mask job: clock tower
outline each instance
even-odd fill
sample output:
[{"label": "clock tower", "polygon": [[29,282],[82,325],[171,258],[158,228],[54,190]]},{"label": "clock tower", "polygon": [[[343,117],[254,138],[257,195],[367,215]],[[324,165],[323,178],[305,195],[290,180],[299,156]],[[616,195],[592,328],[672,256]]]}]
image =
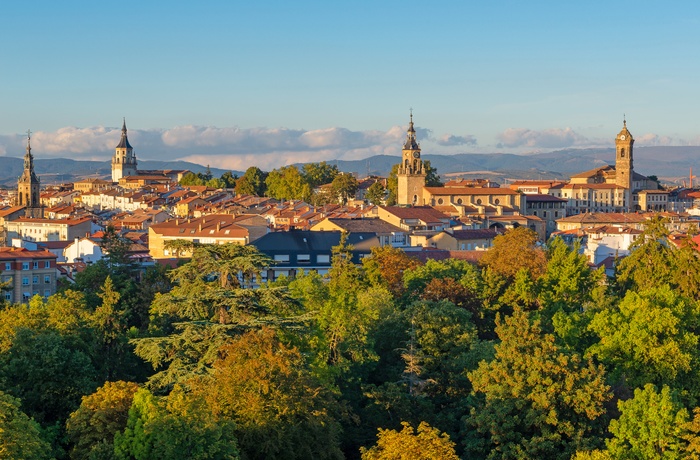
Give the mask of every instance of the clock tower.
[{"label": "clock tower", "polygon": [[30,139],[30,131],[27,131],[27,142],[26,153],[24,157],[24,169],[22,174],[18,180],[17,193],[15,201],[15,205],[25,207],[25,216],[31,218],[44,218],[44,210],[40,200],[40,182],[34,170],[34,165],[33,156],[31,152]]},{"label": "clock tower", "polygon": [[138,175],[136,155],[133,153],[133,149],[128,140],[126,124],[124,118],[121,134],[121,139],[115,150],[115,154],[112,159],[111,167],[112,173],[112,182],[117,183],[122,177],[129,176]]},{"label": "clock tower", "polygon": [[633,187],[633,149],[634,139],[630,132],[626,126],[626,120],[623,119],[623,127],[616,137],[615,142],[616,147],[615,178],[615,184],[626,189],[625,196],[625,203],[624,207],[628,212],[633,209],[632,197]]},{"label": "clock tower", "polygon": [[423,205],[423,188],[425,185],[426,174],[421,157],[421,150],[417,141],[411,111],[409,127],[407,131],[407,137],[402,150],[402,158],[397,173],[397,204],[401,206],[418,205]]}]

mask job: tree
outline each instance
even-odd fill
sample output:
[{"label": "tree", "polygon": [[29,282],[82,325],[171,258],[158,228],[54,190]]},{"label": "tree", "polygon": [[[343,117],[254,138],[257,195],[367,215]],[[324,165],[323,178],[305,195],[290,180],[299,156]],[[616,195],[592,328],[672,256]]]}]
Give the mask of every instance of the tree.
[{"label": "tree", "polygon": [[66,424],[66,431],[72,445],[71,454],[72,459],[90,459],[94,453],[99,450],[113,451],[113,442],[115,434],[126,429],[129,410],[132,404],[134,395],[138,389],[138,384],[130,382],[116,381],[118,382],[107,382],[94,393],[83,397],[80,407],[71,414]]},{"label": "tree", "polygon": [[386,196],[386,189],[380,181],[376,181],[368,187],[365,195],[365,199],[370,203],[376,205],[380,205],[384,203]]},{"label": "tree", "polygon": [[687,443],[684,438],[687,434],[687,425],[689,421],[689,414],[676,397],[669,387],[664,385],[659,394],[653,384],[646,384],[644,388],[635,390],[633,399],[617,402],[620,413],[619,420],[611,420],[609,430],[614,435],[612,439],[606,441],[609,452],[613,458],[638,459],[674,459],[687,458],[685,452]]},{"label": "tree", "polygon": [[601,416],[605,413],[604,404],[610,397],[602,366],[596,366],[590,361],[584,363],[579,355],[567,352],[558,347],[553,336],[542,332],[538,321],[531,321],[522,310],[516,309],[512,316],[497,321],[496,331],[501,342],[495,346],[495,359],[489,362],[482,361],[476,369],[468,374],[479,400],[466,419],[467,426],[474,427],[476,432],[467,432],[469,450],[484,453],[489,459],[502,458],[506,459],[533,458],[569,459],[576,451],[595,447],[596,436],[602,433]]},{"label": "tree", "polygon": [[340,174],[337,165],[331,165],[323,161],[319,163],[308,163],[302,166],[302,174],[307,183],[313,188],[333,182],[336,177]]},{"label": "tree", "polygon": [[178,386],[166,397],[157,397],[144,389],[138,390],[134,396],[132,405],[129,411],[126,427],[123,433],[117,433],[114,438],[114,452],[117,458],[125,460],[176,459],[209,460],[232,460],[239,459],[233,421],[215,418],[201,397],[187,394]]},{"label": "tree", "polygon": [[197,174],[190,172],[185,174],[179,182],[179,185],[184,186],[202,186],[207,181],[202,177],[201,173]]},{"label": "tree", "polygon": [[602,310],[595,314],[589,327],[600,339],[589,348],[588,353],[605,364],[615,381],[622,381],[633,387],[638,387],[648,383],[661,384],[671,384],[689,391],[700,398],[700,385],[696,371],[699,357],[697,347],[699,342],[700,308],[697,303],[682,298],[667,285],[638,293],[629,290],[617,308]]},{"label": "tree", "polygon": [[265,180],[267,188],[267,194],[271,197],[280,200],[307,200],[311,197],[312,189],[299,170],[296,166],[290,165],[271,171]]},{"label": "tree", "polygon": [[251,195],[264,196],[266,189],[266,181],[267,173],[263,172],[260,168],[253,166],[247,169],[242,177],[236,181],[235,190],[236,194],[241,195]]},{"label": "tree", "polygon": [[0,459],[15,460],[41,460],[50,458],[51,446],[42,438],[40,425],[20,410],[20,401],[0,391]]},{"label": "tree", "polygon": [[397,298],[402,296],[405,291],[403,278],[405,273],[421,265],[421,262],[417,259],[409,256],[402,249],[391,247],[393,246],[386,246],[371,248],[371,255],[362,259],[363,268],[370,283],[374,285],[380,285],[385,287]]},{"label": "tree", "polygon": [[285,345],[271,327],[259,330],[249,331],[222,348],[211,375],[200,377],[193,386],[195,394],[202,394],[208,401],[216,418],[231,419],[235,424],[235,433],[244,458],[255,459],[338,459],[342,457],[339,447],[340,427],[335,417],[339,407],[333,396],[311,373],[304,357],[296,347]]},{"label": "tree", "polygon": [[666,284],[673,286],[676,282],[675,276],[676,266],[673,254],[674,250],[668,240],[669,232],[665,225],[666,221],[660,217],[654,217],[646,222],[644,230],[630,247],[631,253],[617,265],[616,281],[623,294],[627,289],[642,290],[649,286],[654,286]]},{"label": "tree", "polygon": [[342,204],[346,204],[349,198],[354,197],[358,187],[357,179],[352,174],[338,174],[332,182],[331,189],[333,194],[339,198]]},{"label": "tree", "polygon": [[450,440],[449,436],[432,427],[425,422],[421,422],[416,432],[408,422],[402,422],[403,429],[399,432],[387,429],[379,429],[377,444],[369,449],[361,448],[362,460],[412,460],[416,459],[435,460],[459,460],[455,450],[455,444]]},{"label": "tree", "polygon": [[397,163],[392,166],[390,173],[387,179],[387,185],[388,195],[386,201],[386,206],[392,206],[397,204],[398,198],[398,180],[397,176],[400,165]]},{"label": "tree", "polygon": [[492,247],[481,258],[480,263],[510,280],[514,279],[519,270],[526,269],[534,280],[538,278],[546,271],[546,261],[545,252],[537,246],[538,238],[536,232],[525,227],[518,227],[508,230],[505,234],[499,235],[494,239]]},{"label": "tree", "polygon": [[437,169],[432,167],[430,160],[424,160],[423,163],[423,167],[426,174],[425,183],[426,187],[441,187],[444,185],[441,181],[439,176],[437,173]]},{"label": "tree", "polygon": [[72,337],[61,335],[54,331],[34,331],[27,329],[18,329],[9,350],[0,355],[0,387],[13,396],[22,400],[22,408],[31,416],[41,423],[48,424],[65,420],[71,411],[78,407],[81,397],[92,392],[96,387],[96,370],[92,363],[87,350],[83,350],[79,344],[77,347]]},{"label": "tree", "polygon": [[223,173],[220,179],[223,182],[224,188],[231,189],[233,189],[236,185],[236,181],[238,180],[238,176],[233,174],[231,171],[228,171]]}]

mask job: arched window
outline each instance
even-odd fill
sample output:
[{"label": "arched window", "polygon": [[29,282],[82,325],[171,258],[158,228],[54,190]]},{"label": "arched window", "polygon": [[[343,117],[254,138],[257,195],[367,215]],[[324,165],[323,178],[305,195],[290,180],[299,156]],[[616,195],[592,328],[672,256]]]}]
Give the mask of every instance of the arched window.
[{"label": "arched window", "polygon": [[620,155],[622,159],[623,158],[625,157],[625,150],[623,147],[620,151]]}]

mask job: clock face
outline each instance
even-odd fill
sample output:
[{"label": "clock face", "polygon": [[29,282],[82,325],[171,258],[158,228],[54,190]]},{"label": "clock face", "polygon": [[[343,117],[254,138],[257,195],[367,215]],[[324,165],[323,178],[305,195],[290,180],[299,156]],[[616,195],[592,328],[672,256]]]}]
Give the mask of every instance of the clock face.
[{"label": "clock face", "polygon": [[414,158],[419,158],[420,155],[419,152],[414,152],[413,154]]},{"label": "clock face", "polygon": [[623,141],[627,138],[626,137],[624,134],[620,136],[620,140],[624,140]]}]

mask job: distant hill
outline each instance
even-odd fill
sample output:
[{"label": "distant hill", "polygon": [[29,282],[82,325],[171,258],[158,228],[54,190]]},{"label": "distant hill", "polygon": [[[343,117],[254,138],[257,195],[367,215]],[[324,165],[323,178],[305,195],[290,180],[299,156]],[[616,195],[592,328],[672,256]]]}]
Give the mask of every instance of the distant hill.
[{"label": "distant hill", "polygon": [[[111,161],[83,161],[67,159],[35,159],[35,171],[40,178],[42,185],[69,182],[89,177],[107,179],[111,178]],[[2,160],[3,166],[0,170],[0,186],[15,187],[17,180],[22,173],[24,167],[22,158],[10,157],[4,157]],[[159,161],[139,161],[138,168],[144,170],[157,170],[174,169],[189,170],[195,172],[206,172],[206,166],[183,161],[173,161],[169,162]],[[221,176],[226,170],[210,168],[213,175],[217,177]],[[233,171],[234,174],[242,175],[242,172]]]},{"label": "distant hill", "polygon": [[[510,179],[567,179],[570,175],[607,164],[614,164],[614,148],[602,149],[568,149],[536,154],[522,155],[502,153],[476,153],[449,155],[424,154],[423,159],[429,160],[443,178],[455,176],[488,178],[500,182]],[[678,183],[688,178],[691,166],[700,172],[700,146],[677,146],[671,147],[639,147],[634,150],[634,170],[645,175],[655,175],[664,181]],[[67,159],[36,159],[35,164],[36,171],[40,176],[43,184],[66,182],[88,177],[109,178],[111,173],[109,161],[79,161]],[[399,160],[399,156],[379,155],[365,159],[350,161],[345,160],[329,161],[343,171],[356,173],[360,176],[371,174],[385,176]],[[0,172],[0,185],[14,187],[23,167],[23,158],[3,157]],[[205,172],[205,166],[183,161],[139,161],[139,168],[144,170],[163,169],[186,169],[196,172]],[[226,171],[221,169],[211,168],[212,174],[218,177]],[[232,171],[240,176],[244,172]]]}]

